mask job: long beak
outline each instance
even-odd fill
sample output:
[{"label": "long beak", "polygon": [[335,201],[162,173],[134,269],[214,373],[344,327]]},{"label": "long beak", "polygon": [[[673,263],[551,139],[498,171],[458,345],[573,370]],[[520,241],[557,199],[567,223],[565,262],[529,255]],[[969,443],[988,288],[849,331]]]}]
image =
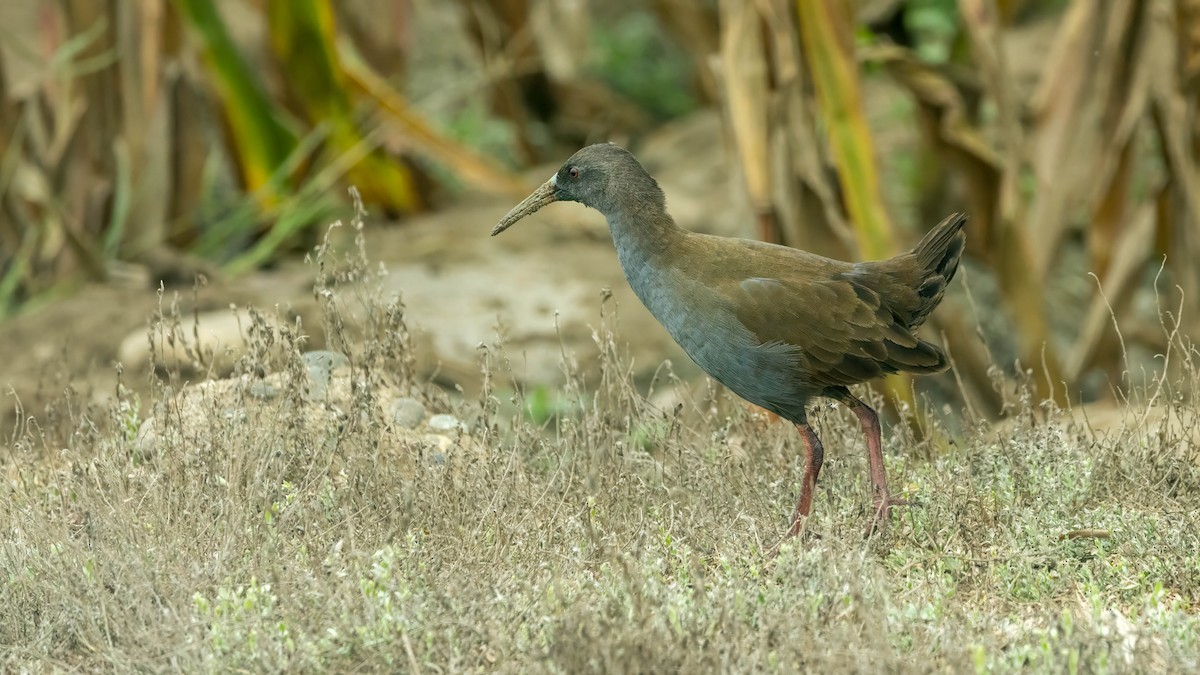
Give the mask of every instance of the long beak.
[{"label": "long beak", "polygon": [[555,176],[542,185],[506,214],[492,230],[490,235],[494,236],[502,232],[523,218],[537,211],[548,204],[557,201],[557,188]]}]

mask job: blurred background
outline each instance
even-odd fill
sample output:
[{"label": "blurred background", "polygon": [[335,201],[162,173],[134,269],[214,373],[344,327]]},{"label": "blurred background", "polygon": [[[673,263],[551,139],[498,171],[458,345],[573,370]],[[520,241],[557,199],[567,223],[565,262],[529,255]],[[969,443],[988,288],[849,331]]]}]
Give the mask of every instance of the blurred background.
[{"label": "blurred background", "polygon": [[[96,287],[131,289],[148,300],[160,285],[190,289],[197,274],[243,291],[312,250],[331,222],[349,214],[349,185],[361,192],[380,261],[391,266],[416,324],[428,319],[436,364],[428,376],[456,385],[478,376],[472,350],[505,314],[505,296],[520,295],[540,318],[510,316],[512,327],[536,324],[554,360],[561,340],[589,343],[602,285],[623,285],[602,224],[564,205],[538,215],[558,225],[530,224],[501,244],[485,236],[498,217],[581,145],[609,139],[629,146],[662,182],[676,220],[689,229],[765,239],[845,259],[882,258],[902,251],[951,211],[971,214],[964,281],[930,322],[928,337],[948,343],[957,369],[926,387],[982,418],[997,417],[1021,387],[1057,404],[1108,399],[1163,363],[1172,332],[1194,335],[1200,319],[1200,0],[341,0],[6,0],[0,4],[0,316],[6,355],[30,352],[34,359],[9,359],[6,374],[52,362],[105,369],[128,352],[109,339],[78,356],[64,356],[52,337],[113,325],[127,295],[86,295]],[[647,341],[639,375],[647,382],[673,348],[625,294],[626,338]],[[553,381],[558,365],[534,366],[531,342],[507,335],[529,362],[516,368],[534,381]],[[144,314],[123,323],[133,342],[144,341]],[[580,317],[564,329],[554,318],[581,303]],[[312,290],[298,281],[287,288],[299,307]],[[890,382],[894,397],[912,399],[909,382]],[[579,295],[566,294],[573,276],[584,275]],[[293,302],[263,290],[259,302]]]}]

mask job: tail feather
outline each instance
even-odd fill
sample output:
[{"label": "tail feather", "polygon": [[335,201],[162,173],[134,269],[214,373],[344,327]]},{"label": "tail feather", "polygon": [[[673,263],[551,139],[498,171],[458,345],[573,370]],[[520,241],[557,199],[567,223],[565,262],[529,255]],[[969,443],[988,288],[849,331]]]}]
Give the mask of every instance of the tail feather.
[{"label": "tail feather", "polygon": [[909,254],[916,258],[918,275],[913,281],[916,298],[910,310],[909,328],[914,329],[920,326],[941,301],[946,287],[956,272],[960,258],[965,246],[966,237],[963,228],[967,220],[966,214],[956,213],[948,217],[931,230]]}]

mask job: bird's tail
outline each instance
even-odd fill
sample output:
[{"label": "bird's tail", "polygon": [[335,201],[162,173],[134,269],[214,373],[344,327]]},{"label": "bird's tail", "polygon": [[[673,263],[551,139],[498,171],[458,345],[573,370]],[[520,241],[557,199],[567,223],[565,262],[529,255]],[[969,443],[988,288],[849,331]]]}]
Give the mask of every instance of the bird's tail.
[{"label": "bird's tail", "polygon": [[946,287],[956,272],[966,239],[963,227],[968,219],[965,214],[957,213],[949,216],[930,231],[908,255],[916,258],[917,277],[912,280],[917,297],[910,308],[910,328],[914,329],[921,325],[941,300]]}]

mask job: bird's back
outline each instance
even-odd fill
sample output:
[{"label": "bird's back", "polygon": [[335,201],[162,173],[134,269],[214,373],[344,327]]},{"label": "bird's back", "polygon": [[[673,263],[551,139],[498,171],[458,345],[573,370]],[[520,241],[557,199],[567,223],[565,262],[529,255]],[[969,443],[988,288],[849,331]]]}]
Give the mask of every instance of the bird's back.
[{"label": "bird's back", "polygon": [[[738,283],[747,278],[775,279],[792,286],[812,288],[815,282],[832,283],[847,282],[878,294],[881,304],[896,317],[899,324],[910,330],[918,329],[941,301],[947,286],[956,272],[965,244],[963,227],[968,217],[954,213],[929,231],[913,249],[890,259],[854,263],[828,258],[803,250],[752,240],[724,240],[738,242],[739,246],[710,247],[723,258],[715,268],[724,271],[724,275]],[[790,300],[797,303],[811,303],[820,299],[800,295]]]},{"label": "bird's back", "polygon": [[[689,236],[689,255],[677,257],[709,271],[708,278],[690,285],[694,297],[707,293],[705,302],[681,302],[683,307],[703,304],[711,308],[698,317],[688,313],[678,324],[721,322],[734,325],[706,326],[705,333],[745,334],[746,340],[722,340],[722,352],[704,343],[683,345],[700,365],[744,397],[763,406],[764,388],[801,400],[833,387],[850,385],[900,371],[919,373],[939,372],[947,367],[946,355],[938,347],[916,337],[915,332],[942,299],[946,285],[954,275],[966,239],[961,230],[966,218],[955,214],[935,227],[913,250],[887,260],[850,263],[791,248],[747,240],[732,240],[696,235]],[[760,378],[766,370],[791,373],[789,384],[724,380],[751,374]],[[681,269],[676,276],[689,276],[689,269]],[[711,307],[720,305],[725,311],[713,312]]]}]

